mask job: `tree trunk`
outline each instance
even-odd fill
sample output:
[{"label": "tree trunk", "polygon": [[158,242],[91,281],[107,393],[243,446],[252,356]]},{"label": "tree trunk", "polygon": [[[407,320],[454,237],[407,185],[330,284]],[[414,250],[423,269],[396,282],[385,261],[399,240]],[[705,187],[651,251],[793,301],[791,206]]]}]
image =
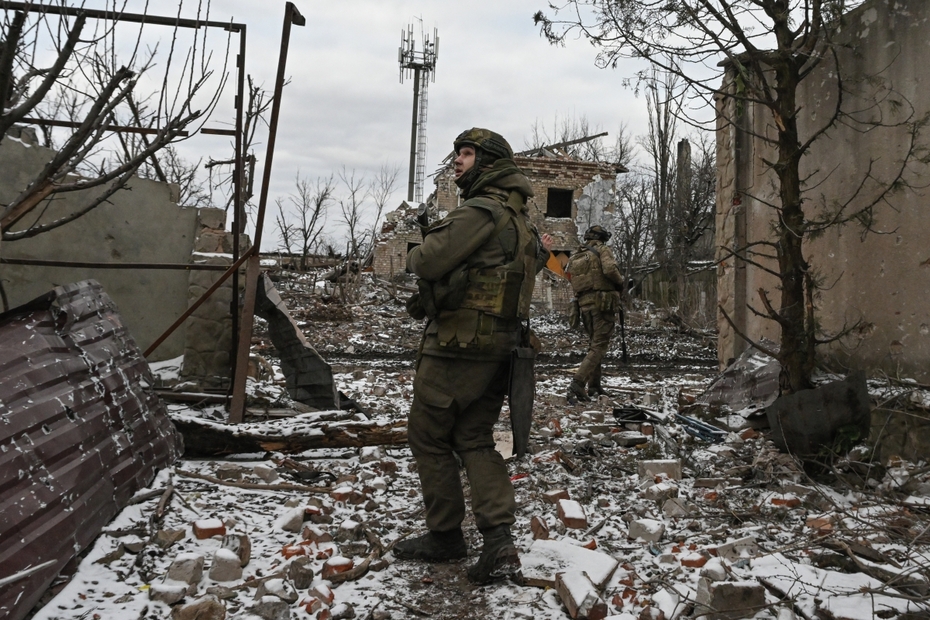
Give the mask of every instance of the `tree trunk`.
[{"label": "tree trunk", "polygon": [[779,181],[780,206],[775,226],[781,289],[780,304],[775,320],[781,325],[780,360],[782,366],[780,386],[782,394],[789,394],[812,387],[811,380],[814,364],[813,318],[807,315],[805,300],[805,287],[809,266],[804,258],[802,245],[805,234],[805,222],[800,183],[800,148],[796,115],[796,92],[799,81],[798,69],[790,60],[776,68],[776,89],[777,97],[773,110],[778,131],[778,161],[775,168]]}]

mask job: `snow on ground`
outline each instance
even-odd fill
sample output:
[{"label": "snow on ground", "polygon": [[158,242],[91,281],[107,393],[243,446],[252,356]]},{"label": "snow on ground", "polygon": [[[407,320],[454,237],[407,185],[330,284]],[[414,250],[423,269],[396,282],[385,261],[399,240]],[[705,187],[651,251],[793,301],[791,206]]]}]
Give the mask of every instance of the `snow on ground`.
[{"label": "snow on ground", "polygon": [[[717,604],[726,587],[746,588],[761,607],[744,615],[758,619],[817,618],[929,618],[930,552],[929,482],[923,464],[898,463],[882,478],[857,487],[813,479],[756,431],[731,432],[724,443],[714,444],[695,438],[675,423],[621,426],[613,417],[614,408],[651,403],[650,410],[672,417],[680,397],[699,394],[716,373],[712,341],[681,335],[653,322],[646,308],[627,319],[630,365],[622,365],[616,340],[605,364],[604,383],[611,395],[596,402],[567,405],[563,394],[583,351],[583,340],[551,315],[533,321],[548,353],[539,359],[536,409],[530,456],[508,461],[519,504],[513,535],[536,582],[564,569],[569,590],[579,592],[577,570],[601,577],[600,602],[616,618],[684,618],[702,613],[695,600]],[[395,561],[389,547],[400,538],[423,531],[422,508],[415,465],[406,446],[311,450],[299,455],[255,453],[210,460],[185,459],[159,474],[151,490],[175,489],[158,518],[161,493],[125,509],[99,537],[68,582],[56,586],[35,620],[196,617],[187,606],[208,600],[222,601],[227,618],[317,618],[562,619],[570,617],[557,589],[502,581],[478,588],[467,581],[464,569],[476,559],[481,543],[470,518],[465,524],[470,559],[448,565]],[[385,423],[405,418],[412,396],[413,359],[421,325],[404,317],[401,304],[379,302],[366,306],[294,311],[311,341],[333,365],[339,389],[363,408],[367,419]],[[287,406],[287,398],[279,384],[250,382],[252,405]],[[250,545],[249,562],[220,581],[213,567]],[[203,572],[184,581],[166,579],[173,564],[203,558]],[[171,405],[173,415],[220,418],[223,412]],[[226,532],[198,540],[194,529],[210,524],[215,519]],[[358,577],[340,583],[337,571],[358,566]],[[560,548],[561,568],[538,554]],[[255,348],[274,361],[269,344]],[[498,429],[507,434],[506,412]],[[907,493],[895,491],[909,481]]]}]

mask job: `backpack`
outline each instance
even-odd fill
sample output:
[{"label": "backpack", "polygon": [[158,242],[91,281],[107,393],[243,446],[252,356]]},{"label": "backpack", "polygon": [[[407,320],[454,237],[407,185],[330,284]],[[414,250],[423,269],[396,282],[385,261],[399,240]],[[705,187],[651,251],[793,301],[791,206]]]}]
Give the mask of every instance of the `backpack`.
[{"label": "backpack", "polygon": [[576,296],[581,293],[594,289],[596,281],[601,271],[600,257],[596,250],[586,245],[582,245],[579,251],[570,257],[565,269],[566,275],[571,283],[572,289]]}]

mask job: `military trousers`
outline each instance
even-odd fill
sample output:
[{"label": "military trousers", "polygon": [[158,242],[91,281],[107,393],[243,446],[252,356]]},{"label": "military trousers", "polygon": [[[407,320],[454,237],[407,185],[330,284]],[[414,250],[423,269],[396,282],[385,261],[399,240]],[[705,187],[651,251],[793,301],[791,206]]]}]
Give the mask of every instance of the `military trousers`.
[{"label": "military trousers", "polygon": [[459,528],[464,519],[466,507],[457,454],[464,466],[471,493],[471,506],[477,526],[481,530],[514,522],[516,506],[514,491],[503,457],[494,448],[493,427],[499,418],[509,379],[509,361],[479,361],[424,355],[419,362],[414,382],[414,398],[408,418],[408,442],[416,461],[425,506],[426,524],[429,530],[442,532]]},{"label": "military trousers", "polygon": [[587,308],[581,307],[581,320],[589,339],[588,351],[573,379],[584,385],[591,384],[599,386],[601,374],[601,363],[606,353],[616,325],[616,313],[612,311],[608,312],[598,310],[594,308]]}]

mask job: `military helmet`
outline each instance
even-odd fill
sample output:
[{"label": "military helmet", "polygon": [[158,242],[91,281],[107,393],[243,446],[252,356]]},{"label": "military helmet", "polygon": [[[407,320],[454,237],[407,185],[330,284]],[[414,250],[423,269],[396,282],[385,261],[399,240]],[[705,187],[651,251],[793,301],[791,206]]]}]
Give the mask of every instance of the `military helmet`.
[{"label": "military helmet", "polygon": [[454,149],[457,154],[462,146],[469,145],[481,150],[488,157],[482,157],[482,164],[487,165],[498,159],[512,159],[514,154],[510,145],[500,134],[483,128],[472,128],[461,133],[454,141]]},{"label": "military helmet", "polygon": [[584,235],[584,240],[599,240],[605,242],[609,240],[612,235],[609,231],[598,225],[588,228]]}]

